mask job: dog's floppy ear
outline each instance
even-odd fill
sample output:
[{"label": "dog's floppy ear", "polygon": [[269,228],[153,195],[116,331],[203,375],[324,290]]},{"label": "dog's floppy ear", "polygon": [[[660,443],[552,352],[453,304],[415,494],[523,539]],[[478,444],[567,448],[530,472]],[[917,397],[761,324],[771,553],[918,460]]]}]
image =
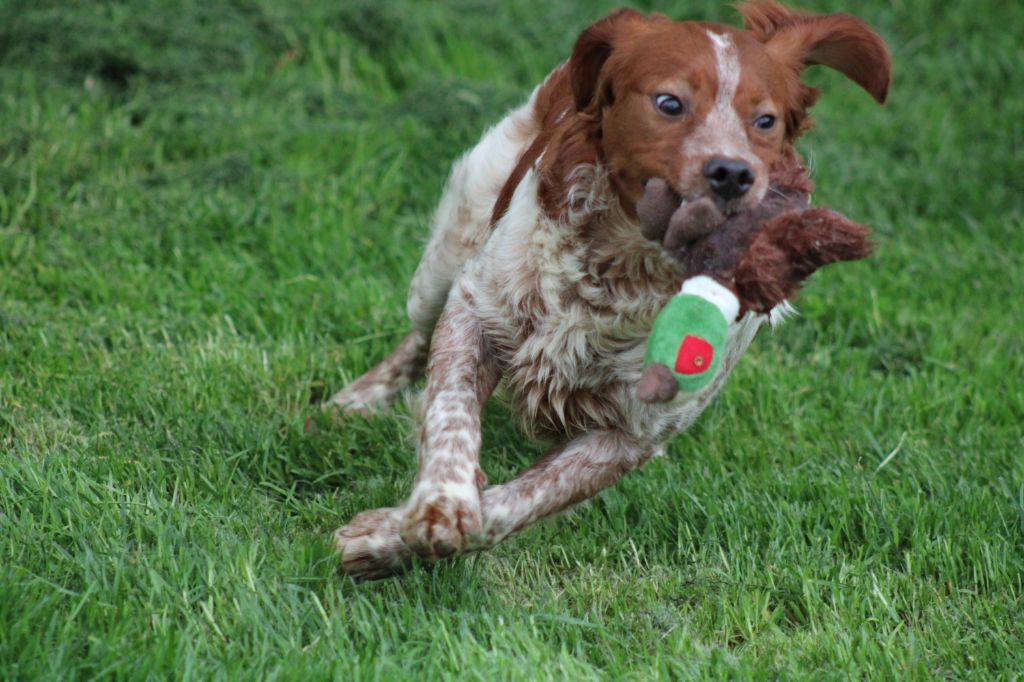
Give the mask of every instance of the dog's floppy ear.
[{"label": "dog's floppy ear", "polygon": [[593,102],[604,85],[601,81],[601,70],[612,52],[616,36],[625,24],[643,18],[641,14],[633,10],[620,9],[595,23],[582,32],[576,43],[569,64],[570,79],[575,107],[577,111],[586,110]]},{"label": "dog's floppy ear", "polygon": [[840,72],[862,87],[880,104],[886,101],[891,79],[891,59],[887,48],[881,37],[861,20],[847,14],[811,15],[789,9],[774,0],[749,0],[738,7],[747,29],[751,30],[775,57],[789,64],[799,72],[806,66],[815,64],[827,66]]}]

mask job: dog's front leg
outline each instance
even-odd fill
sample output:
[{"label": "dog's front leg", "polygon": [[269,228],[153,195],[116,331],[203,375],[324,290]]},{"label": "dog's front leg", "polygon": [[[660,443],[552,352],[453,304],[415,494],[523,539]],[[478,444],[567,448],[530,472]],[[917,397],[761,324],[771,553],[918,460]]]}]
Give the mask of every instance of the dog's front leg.
[{"label": "dog's front leg", "polygon": [[[481,503],[482,521],[478,530],[462,546],[462,550],[477,550],[489,547],[538,520],[588,499],[649,459],[655,450],[654,446],[616,431],[601,431],[584,435],[553,449],[518,478],[506,484],[489,487],[483,492]],[[411,553],[398,532],[407,513],[405,507],[365,511],[336,533],[336,541],[342,556],[342,570],[356,579],[382,578],[400,572],[409,562]]]},{"label": "dog's front leg", "polygon": [[408,565],[413,551],[429,560],[448,556],[466,547],[468,537],[478,533],[481,525],[480,491],[487,481],[479,467],[481,409],[497,383],[498,373],[492,360],[486,356],[480,328],[470,308],[470,296],[458,285],[451,295],[432,337],[427,381],[418,439],[419,470],[412,494],[404,506],[363,511],[335,533],[335,542],[340,553],[342,571],[358,579],[380,578],[400,572]]},{"label": "dog's front leg", "polygon": [[471,308],[471,295],[458,284],[451,295],[433,336],[418,442],[419,469],[412,494],[405,505],[399,528],[401,538],[409,549],[424,558],[435,559],[451,555],[464,548],[468,539],[479,531],[481,522],[480,493],[486,480],[479,466],[481,442],[480,411],[496,385],[498,373],[492,359],[487,356],[479,324]]},{"label": "dog's front leg", "polygon": [[618,431],[598,431],[585,434],[563,445],[554,448],[516,479],[506,484],[493,486],[485,490],[482,496],[483,522],[472,549],[481,549],[491,546],[540,519],[567,508],[593,496],[648,460],[657,449],[650,443],[644,442]]}]

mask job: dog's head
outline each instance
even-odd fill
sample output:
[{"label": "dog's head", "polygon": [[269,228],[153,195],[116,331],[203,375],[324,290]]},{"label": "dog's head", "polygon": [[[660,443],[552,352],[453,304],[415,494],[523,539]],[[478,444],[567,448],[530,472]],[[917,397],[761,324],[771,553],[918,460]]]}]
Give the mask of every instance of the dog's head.
[{"label": "dog's head", "polygon": [[684,200],[710,196],[725,213],[752,207],[762,199],[768,187],[768,170],[811,123],[807,111],[819,94],[799,81],[805,66],[818,64],[834,68],[867,90],[880,103],[885,101],[890,81],[891,61],[883,40],[862,21],[846,14],[815,16],[790,10],[771,0],[755,0],[740,5],[744,29],[697,22],[676,22],[659,15],[646,16],[630,10],[620,10],[586,29],[577,41],[568,68],[576,116],[589,122],[592,139],[628,214],[632,214],[648,179],[658,177],[667,181]]}]

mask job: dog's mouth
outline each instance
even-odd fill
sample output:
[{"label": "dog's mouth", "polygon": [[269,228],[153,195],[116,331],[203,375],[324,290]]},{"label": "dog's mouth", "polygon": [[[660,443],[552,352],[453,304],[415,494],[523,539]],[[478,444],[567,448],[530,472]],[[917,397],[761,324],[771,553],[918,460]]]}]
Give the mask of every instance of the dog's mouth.
[{"label": "dog's mouth", "polygon": [[712,200],[719,211],[725,216],[731,216],[743,211],[747,208],[741,199],[736,199],[726,200],[714,195],[705,195]]},{"label": "dog's mouth", "polygon": [[741,204],[735,201],[723,202],[707,194],[691,193],[683,194],[660,178],[651,178],[644,184],[644,194],[637,206],[637,214],[643,235],[648,239],[659,243],[670,251],[689,246],[714,231],[728,216],[741,210]]}]

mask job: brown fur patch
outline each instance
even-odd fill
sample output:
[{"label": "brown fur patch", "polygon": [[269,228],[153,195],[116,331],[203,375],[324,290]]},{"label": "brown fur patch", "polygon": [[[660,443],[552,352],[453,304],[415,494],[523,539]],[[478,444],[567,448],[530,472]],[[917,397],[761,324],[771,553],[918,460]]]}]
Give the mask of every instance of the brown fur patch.
[{"label": "brown fur patch", "polygon": [[534,105],[534,118],[541,123],[541,130],[519,158],[513,170],[501,189],[495,202],[490,222],[492,229],[507,211],[514,193],[528,170],[533,167],[550,142],[559,122],[572,109],[572,99],[567,65],[563,64],[554,71],[539,88]]},{"label": "brown fur patch", "polygon": [[800,83],[799,79],[806,66],[817,64],[835,69],[862,87],[881,104],[886,100],[891,80],[891,58],[883,40],[861,20],[846,14],[813,15],[788,8],[773,0],[751,0],[738,6],[746,27],[789,72],[785,111],[788,138],[793,140],[813,125],[806,111],[818,100],[819,92]]}]

